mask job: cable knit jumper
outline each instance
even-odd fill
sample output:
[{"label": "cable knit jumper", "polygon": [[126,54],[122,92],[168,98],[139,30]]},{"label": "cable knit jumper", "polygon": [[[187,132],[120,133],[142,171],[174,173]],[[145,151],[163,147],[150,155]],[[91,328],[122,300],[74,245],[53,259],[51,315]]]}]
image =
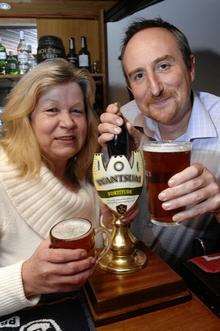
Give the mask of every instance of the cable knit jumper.
[{"label": "cable knit jumper", "polygon": [[7,155],[0,148],[0,317],[21,309],[38,304],[39,298],[27,301],[24,292],[21,275],[21,269],[23,261],[30,257],[36,249],[43,238],[47,238],[52,225],[61,220],[73,217],[82,217],[87,218],[93,221],[94,226],[97,226],[99,210],[95,192],[90,184],[86,183],[81,183],[81,187],[78,192],[73,192],[67,189],[49,170],[46,166],[42,166],[39,179],[26,181],[24,178],[18,178],[16,167],[8,163]]}]

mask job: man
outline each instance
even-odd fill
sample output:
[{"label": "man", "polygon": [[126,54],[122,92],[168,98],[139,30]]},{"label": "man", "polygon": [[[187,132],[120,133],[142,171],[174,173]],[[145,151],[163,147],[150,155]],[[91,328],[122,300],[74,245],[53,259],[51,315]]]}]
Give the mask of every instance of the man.
[{"label": "man", "polygon": [[[120,110],[128,121],[127,126],[131,133],[135,131],[131,126],[141,128],[143,133],[150,139],[161,140],[184,140],[192,142],[192,151],[191,166],[171,178],[168,183],[169,188],[160,193],[158,197],[162,202],[163,208],[169,210],[179,207],[186,207],[184,211],[179,212],[173,217],[173,221],[181,222],[180,225],[169,227],[155,225],[150,222],[146,197],[140,201],[140,213],[139,218],[132,225],[135,234],[177,270],[182,259],[186,259],[195,255],[194,244],[196,237],[203,238],[211,245],[217,244],[220,249],[220,187],[218,183],[220,173],[220,98],[211,94],[192,92],[192,85],[195,74],[195,58],[191,51],[187,40],[183,33],[171,24],[160,19],[153,20],[143,20],[133,23],[128,29],[122,46],[121,59],[128,87],[133,95],[134,100],[123,106]],[[100,133],[99,141],[101,145],[112,139],[114,134],[119,133],[123,120],[117,114],[118,110],[116,104],[111,104],[101,116]]]}]

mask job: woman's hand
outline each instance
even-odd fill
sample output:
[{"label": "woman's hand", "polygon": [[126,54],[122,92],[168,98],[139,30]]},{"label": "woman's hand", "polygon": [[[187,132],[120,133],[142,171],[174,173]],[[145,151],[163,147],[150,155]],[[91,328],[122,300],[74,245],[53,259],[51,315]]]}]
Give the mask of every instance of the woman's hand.
[{"label": "woman's hand", "polygon": [[220,212],[220,188],[218,183],[216,179],[210,171],[201,164],[193,164],[177,174],[171,178],[168,183],[169,188],[161,192],[158,197],[162,202],[162,207],[166,210],[170,210],[175,209],[181,207],[186,207],[186,209],[178,213],[173,217],[173,221],[179,222],[191,219],[209,212],[215,213],[217,218],[219,218]]},{"label": "woman's hand", "polygon": [[42,242],[31,257],[23,263],[22,270],[22,276],[24,289],[26,297],[29,298],[38,295],[59,292],[67,292],[75,290],[82,286],[93,272],[96,260],[94,257],[87,257],[86,251],[81,249],[54,249],[50,248],[50,240],[48,239]]}]

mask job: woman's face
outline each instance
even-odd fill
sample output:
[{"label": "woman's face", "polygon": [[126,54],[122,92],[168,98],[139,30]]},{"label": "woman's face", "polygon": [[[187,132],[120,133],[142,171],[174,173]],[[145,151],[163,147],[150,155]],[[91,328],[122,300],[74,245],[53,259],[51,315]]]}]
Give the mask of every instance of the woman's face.
[{"label": "woman's face", "polygon": [[74,82],[68,82],[70,83],[60,84],[47,90],[39,99],[35,109],[31,116],[31,124],[34,131],[42,152],[55,166],[61,165],[65,166],[65,165],[69,158],[77,154],[84,145],[87,133],[87,122],[84,103],[83,93],[79,85]]}]

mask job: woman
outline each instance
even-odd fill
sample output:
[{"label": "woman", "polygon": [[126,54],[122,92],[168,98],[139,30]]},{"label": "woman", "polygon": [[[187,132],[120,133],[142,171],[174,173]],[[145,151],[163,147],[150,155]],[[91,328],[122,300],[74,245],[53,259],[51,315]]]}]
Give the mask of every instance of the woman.
[{"label": "woman", "polygon": [[[0,142],[0,261],[1,265],[0,272],[0,317],[25,308],[35,306],[41,302],[44,294],[75,291],[81,287],[92,273],[94,269],[95,261],[94,257],[87,257],[85,250],[51,249],[48,234],[52,225],[60,220],[75,216],[89,218],[95,223],[98,218],[98,209],[93,188],[89,183],[89,170],[93,154],[97,148],[97,134],[96,119],[92,109],[94,98],[94,84],[88,73],[82,70],[74,71],[69,63],[61,59],[51,60],[40,64],[20,80],[11,92],[2,117],[5,128],[5,136]],[[80,319],[80,312],[76,311],[75,319]],[[81,324],[76,324],[77,330],[81,330]],[[82,330],[86,330],[83,323]],[[73,309],[78,309],[76,304]]]}]

